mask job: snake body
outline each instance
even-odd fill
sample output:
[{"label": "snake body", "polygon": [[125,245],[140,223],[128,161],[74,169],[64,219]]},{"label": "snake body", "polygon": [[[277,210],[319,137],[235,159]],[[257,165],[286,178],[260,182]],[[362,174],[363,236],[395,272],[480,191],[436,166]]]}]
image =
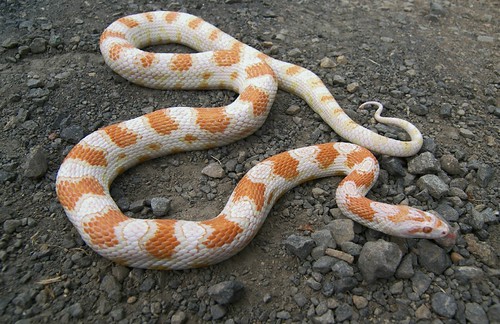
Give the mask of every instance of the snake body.
[{"label": "snake body", "polygon": [[[372,201],[364,197],[378,177],[378,160],[366,149],[394,156],[410,156],[419,151],[423,138],[415,126],[400,119],[381,117],[381,106],[374,117],[380,122],[399,126],[410,134],[411,140],[404,142],[380,136],[357,124],[348,117],[322,82],[314,73],[301,67],[274,59],[238,41],[202,19],[185,13],[156,11],[124,17],[112,23],[101,35],[100,48],[106,63],[116,72],[133,83],[156,89],[229,89],[239,93],[238,98],[228,106],[213,108],[174,107],[158,110],[140,117],[105,127],[90,134],[74,146],[61,165],[56,182],[57,196],[67,215],[87,244],[100,255],[127,266],[160,269],[183,269],[211,265],[228,258],[243,249],[255,236],[276,200],[286,191],[308,180],[335,175],[346,175],[336,191],[336,202],[345,215],[364,225],[391,235],[406,237],[437,238],[445,236],[450,232],[449,226],[440,216],[405,206],[394,206]],[[212,148],[236,141],[255,132],[266,120],[278,88],[300,96],[342,137],[353,143],[329,143],[296,149],[273,156],[255,166],[240,180],[221,213],[214,218],[202,221],[189,221],[170,219],[133,219],[124,215],[110,196],[109,187],[116,176],[132,166],[149,159],[179,152]],[[187,54],[153,53],[140,50],[146,46],[166,43],[179,43],[193,48],[201,53]]]}]

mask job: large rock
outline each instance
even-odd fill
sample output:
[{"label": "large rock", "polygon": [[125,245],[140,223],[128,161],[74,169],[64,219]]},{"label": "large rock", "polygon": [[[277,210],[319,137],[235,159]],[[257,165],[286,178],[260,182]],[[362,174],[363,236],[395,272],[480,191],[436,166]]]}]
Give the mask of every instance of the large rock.
[{"label": "large rock", "polygon": [[358,262],[359,268],[364,278],[368,282],[372,282],[379,278],[389,278],[393,276],[402,258],[402,253],[397,244],[381,240],[371,242],[367,242],[362,248]]}]

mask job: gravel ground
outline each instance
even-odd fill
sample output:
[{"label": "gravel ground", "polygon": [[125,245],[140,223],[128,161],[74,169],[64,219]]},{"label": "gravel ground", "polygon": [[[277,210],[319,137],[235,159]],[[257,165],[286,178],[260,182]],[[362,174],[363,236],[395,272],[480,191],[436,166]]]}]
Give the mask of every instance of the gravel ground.
[{"label": "gravel ground", "polygon": [[[495,1],[448,1],[398,0],[376,1],[266,0],[188,1],[168,2],[137,0],[122,1],[8,0],[0,1],[0,98],[2,131],[0,135],[1,228],[0,253],[0,321],[4,323],[59,322],[186,323],[217,321],[228,323],[273,322],[297,322],[500,323],[499,128],[499,6]],[[109,262],[86,247],[58,204],[54,189],[55,176],[62,159],[79,139],[100,127],[170,105],[211,106],[230,103],[236,95],[226,91],[157,91],[134,86],[112,73],[104,64],[98,49],[99,34],[117,17],[156,9],[185,11],[199,16],[246,43],[284,61],[294,62],[319,74],[344,108],[359,122],[387,136],[405,138],[400,130],[373,123],[372,111],[355,109],[363,101],[379,100],[388,107],[385,114],[413,121],[426,137],[423,150],[410,159],[379,156],[382,167],[381,176],[369,195],[375,200],[440,211],[460,233],[455,246],[446,249],[433,241],[397,239],[369,230],[341,216],[333,199],[338,177],[307,183],[288,192],[274,207],[261,231],[242,253],[216,266],[188,271],[148,271],[126,268]],[[113,197],[127,214],[136,217],[159,217],[211,218],[221,210],[239,178],[258,161],[282,151],[306,145],[340,140],[302,100],[280,91],[266,124],[254,135],[225,147],[171,156],[144,163],[120,176],[112,186]],[[186,51],[175,46],[165,46],[165,50]]]}]

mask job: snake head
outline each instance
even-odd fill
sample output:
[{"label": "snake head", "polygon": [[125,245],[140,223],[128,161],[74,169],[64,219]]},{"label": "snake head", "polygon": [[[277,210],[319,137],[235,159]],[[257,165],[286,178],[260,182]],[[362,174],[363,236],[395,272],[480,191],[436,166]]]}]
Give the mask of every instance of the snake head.
[{"label": "snake head", "polygon": [[436,213],[423,211],[412,208],[408,208],[408,227],[404,231],[404,237],[411,238],[416,238],[437,239],[454,235],[449,223]]}]

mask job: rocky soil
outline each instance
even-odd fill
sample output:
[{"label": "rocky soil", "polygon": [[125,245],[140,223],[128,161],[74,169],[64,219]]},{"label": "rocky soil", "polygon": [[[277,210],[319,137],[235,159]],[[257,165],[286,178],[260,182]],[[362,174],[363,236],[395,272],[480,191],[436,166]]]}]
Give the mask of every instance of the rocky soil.
[{"label": "rocky soil", "polygon": [[[295,322],[500,323],[499,130],[499,6],[495,1],[479,0],[436,1],[418,0],[355,1],[289,0],[125,1],[7,0],[0,1],[0,116],[2,131],[0,135],[0,265],[0,323],[60,322],[193,323],[212,321],[228,323]],[[124,81],[105,66],[98,49],[98,38],[106,26],[123,15],[159,9],[185,11],[199,16],[244,42],[282,60],[296,63],[320,75],[341,105],[360,123],[388,136],[405,139],[400,130],[374,123],[371,110],[355,108],[364,101],[379,100],[387,107],[385,115],[408,119],[425,134],[425,145],[417,156],[408,159],[379,156],[382,174],[369,196],[379,201],[439,211],[459,232],[455,246],[446,248],[433,241],[397,239],[367,229],[342,217],[333,198],[339,178],[309,182],[290,191],[275,205],[261,231],[244,251],[223,263],[207,268],[185,271],[147,271],[119,266],[97,255],[83,243],[56,200],[54,184],[59,165],[72,146],[95,129],[167,106],[214,106],[231,102],[237,95],[226,91],[158,91],[142,88]],[[300,99],[281,91],[265,124],[256,134],[226,147],[171,156],[144,163],[120,176],[111,188],[122,210],[133,217],[211,218],[221,210],[238,180],[255,163],[284,150],[341,139]],[[187,51],[173,45],[152,50]]]}]

